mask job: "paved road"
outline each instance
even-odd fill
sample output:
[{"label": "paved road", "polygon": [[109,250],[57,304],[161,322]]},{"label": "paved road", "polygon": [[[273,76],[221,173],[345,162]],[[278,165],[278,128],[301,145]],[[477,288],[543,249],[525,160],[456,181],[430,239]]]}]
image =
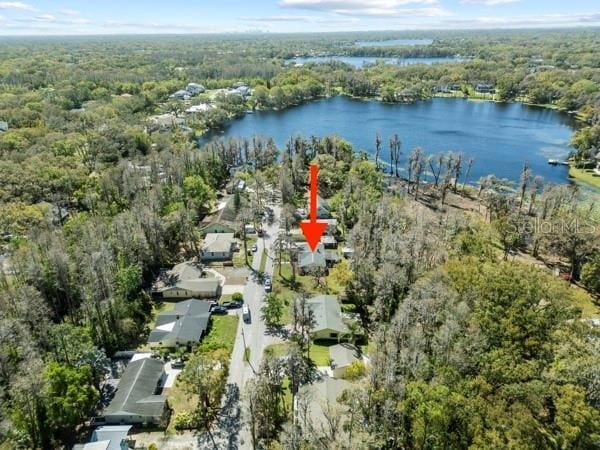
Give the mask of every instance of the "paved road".
[{"label": "paved road", "polygon": [[[242,405],[244,388],[245,383],[254,376],[259,369],[265,347],[280,340],[276,337],[267,334],[265,323],[261,319],[260,311],[265,293],[263,286],[256,282],[251,275],[243,290],[244,300],[251,310],[251,323],[247,324],[240,320],[230,364],[228,382],[228,391],[224,399],[224,414],[215,433],[215,439],[219,448],[230,449],[252,449],[251,439],[246,423],[245,411]],[[272,276],[273,272],[273,253],[272,248],[279,232],[280,206],[272,206],[274,213],[274,219],[271,225],[264,223],[263,227],[266,232],[266,236],[258,240],[257,245],[258,249],[253,258],[252,269],[258,272],[263,251],[267,251],[267,260],[264,272]],[[244,358],[244,351],[246,347],[250,347],[250,363],[245,363]],[[236,410],[239,406],[240,413],[239,417],[231,417],[231,413]],[[203,442],[208,446],[212,446],[210,442]],[[241,309],[237,313],[241,315]]]}]

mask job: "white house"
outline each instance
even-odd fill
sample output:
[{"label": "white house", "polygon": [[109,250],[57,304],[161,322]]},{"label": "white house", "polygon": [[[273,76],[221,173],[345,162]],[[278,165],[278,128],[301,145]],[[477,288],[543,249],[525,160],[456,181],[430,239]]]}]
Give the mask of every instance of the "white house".
[{"label": "white house", "polygon": [[200,252],[200,260],[207,261],[231,260],[235,251],[237,251],[237,242],[234,237],[234,233],[208,233],[205,237],[203,246]]}]

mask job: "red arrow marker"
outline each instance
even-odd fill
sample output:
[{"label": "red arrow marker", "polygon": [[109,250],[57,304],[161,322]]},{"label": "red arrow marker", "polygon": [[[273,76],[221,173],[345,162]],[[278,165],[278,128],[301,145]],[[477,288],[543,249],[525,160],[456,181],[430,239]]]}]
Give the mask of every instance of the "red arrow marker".
[{"label": "red arrow marker", "polygon": [[318,166],[315,164],[311,164],[310,169],[310,220],[301,221],[300,226],[308,244],[312,252],[315,251],[320,240],[327,227],[327,223],[323,222],[317,222],[317,201],[318,179]]}]

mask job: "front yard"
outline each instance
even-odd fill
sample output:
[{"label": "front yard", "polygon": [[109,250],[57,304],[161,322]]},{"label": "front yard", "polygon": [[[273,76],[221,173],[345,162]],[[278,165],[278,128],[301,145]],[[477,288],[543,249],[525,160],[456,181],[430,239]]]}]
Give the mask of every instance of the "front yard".
[{"label": "front yard", "polygon": [[[233,349],[237,332],[239,317],[238,315],[227,315],[225,316],[212,316],[211,320],[212,324],[209,333],[195,351],[193,355],[209,354],[214,351],[225,350],[229,358]],[[180,413],[193,413],[197,407],[198,395],[189,393],[193,390],[191,386],[187,386],[179,377],[174,385],[168,393],[168,401],[172,411],[171,421],[166,431],[171,434],[177,432],[173,419]],[[223,379],[224,384],[227,379]]]}]

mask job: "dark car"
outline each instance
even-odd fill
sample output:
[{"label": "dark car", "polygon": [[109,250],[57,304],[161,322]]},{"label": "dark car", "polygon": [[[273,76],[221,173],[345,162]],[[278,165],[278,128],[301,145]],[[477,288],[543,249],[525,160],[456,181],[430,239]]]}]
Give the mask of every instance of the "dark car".
[{"label": "dark car", "polygon": [[211,311],[212,314],[223,315],[228,314],[228,309],[225,307],[221,305],[217,305],[212,308]]},{"label": "dark car", "polygon": [[228,301],[230,302],[225,302],[220,306],[222,306],[228,309],[237,309],[242,307],[243,303],[239,301]]}]

